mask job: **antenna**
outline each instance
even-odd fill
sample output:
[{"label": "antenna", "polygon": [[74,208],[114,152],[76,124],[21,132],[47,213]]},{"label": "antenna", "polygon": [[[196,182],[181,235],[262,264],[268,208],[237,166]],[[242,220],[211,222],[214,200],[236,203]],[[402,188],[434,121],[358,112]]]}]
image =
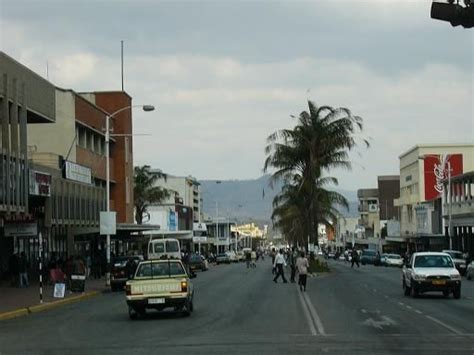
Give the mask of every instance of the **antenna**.
[{"label": "antenna", "polygon": [[123,60],[123,48],[124,42],[125,41],[121,40],[121,83],[122,91],[124,91],[124,77]]}]

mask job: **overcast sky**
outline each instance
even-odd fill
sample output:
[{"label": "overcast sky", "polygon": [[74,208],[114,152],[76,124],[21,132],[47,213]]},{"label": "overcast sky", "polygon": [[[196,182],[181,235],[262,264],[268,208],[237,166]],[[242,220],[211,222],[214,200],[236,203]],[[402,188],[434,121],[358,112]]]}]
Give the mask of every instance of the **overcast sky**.
[{"label": "overcast sky", "polygon": [[82,91],[120,90],[120,40],[125,40],[125,89],[137,104],[153,104],[158,108],[152,113],[134,112],[134,133],[151,133],[151,136],[134,137],[134,164],[148,164],[172,174],[194,176],[200,179],[238,179],[259,177],[262,173],[266,137],[277,129],[293,127],[295,120],[289,117],[307,108],[306,99],[312,99],[318,104],[347,107],[365,119],[365,134],[371,137],[371,148],[354,151],[354,169],[350,172],[335,172],[342,188],[353,189],[375,186],[377,175],[399,174],[399,154],[420,143],[474,142],[473,84],[474,32],[430,19],[430,0],[413,0],[213,1],[102,1],[0,0],[1,49],[45,78],[49,62],[49,79],[57,86]]}]

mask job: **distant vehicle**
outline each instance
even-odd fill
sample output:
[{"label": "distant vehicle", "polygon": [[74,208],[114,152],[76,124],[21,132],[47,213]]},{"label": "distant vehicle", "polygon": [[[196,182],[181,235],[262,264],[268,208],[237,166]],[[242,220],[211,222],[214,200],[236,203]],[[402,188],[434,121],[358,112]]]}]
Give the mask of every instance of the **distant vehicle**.
[{"label": "distant vehicle", "polygon": [[402,278],[402,285],[405,295],[411,295],[416,298],[422,293],[432,291],[441,291],[446,298],[452,292],[455,299],[461,298],[461,276],[454,263],[450,255],[446,253],[434,252],[421,252],[419,253],[414,253],[407,264],[403,267]]},{"label": "distant vehicle", "polygon": [[474,259],[468,266],[466,270],[466,276],[468,280],[472,280],[474,277]]},{"label": "distant vehicle", "polygon": [[154,260],[142,261],[138,266],[134,278],[126,282],[126,300],[129,310],[129,315],[130,319],[134,319],[139,315],[145,315],[147,309],[155,309],[159,311],[172,307],[174,311],[181,312],[188,317],[193,310],[193,305],[194,289],[189,276],[186,272],[184,266],[180,260],[168,259],[166,260]]},{"label": "distant vehicle", "polygon": [[237,256],[235,252],[231,250],[232,251],[227,251],[226,253],[229,257],[230,262],[238,262]]},{"label": "distant vehicle", "polygon": [[449,254],[453,260],[454,263],[461,275],[465,275],[467,266],[462,252],[461,251],[451,250],[443,250],[442,252]]},{"label": "distant vehicle", "polygon": [[133,270],[133,274],[140,261],[143,261],[143,256],[123,256],[114,258],[112,264],[110,285],[112,291],[122,290],[130,276],[129,273],[132,270],[127,270],[127,263],[129,259],[133,259],[132,260],[134,264]]},{"label": "distant vehicle", "polygon": [[245,259],[245,255],[243,251],[238,251],[236,252],[237,258],[237,259],[240,263],[240,261],[244,261]]},{"label": "distant vehicle", "polygon": [[228,264],[231,262],[230,259],[229,255],[226,253],[221,253],[216,256],[216,263],[219,264],[225,263]]},{"label": "distant vehicle", "polygon": [[208,263],[206,259],[201,255],[197,254],[194,254],[189,257],[188,265],[191,271],[199,270],[202,271],[207,271],[208,269]]},{"label": "distant vehicle", "polygon": [[376,257],[376,253],[374,250],[370,250],[366,249],[362,251],[362,252],[360,260],[362,265],[369,264],[375,264]]},{"label": "distant vehicle", "polygon": [[171,238],[166,238],[164,239],[150,239],[148,246],[148,259],[181,259],[181,252],[179,242],[177,239]]},{"label": "distant vehicle", "polygon": [[385,256],[384,261],[381,263],[386,266],[403,267],[404,261],[403,263],[403,259],[400,255],[396,254],[384,254]]},{"label": "distant vehicle", "polygon": [[335,253],[334,252],[330,252],[326,255],[328,255],[328,258],[333,259],[335,258]]}]

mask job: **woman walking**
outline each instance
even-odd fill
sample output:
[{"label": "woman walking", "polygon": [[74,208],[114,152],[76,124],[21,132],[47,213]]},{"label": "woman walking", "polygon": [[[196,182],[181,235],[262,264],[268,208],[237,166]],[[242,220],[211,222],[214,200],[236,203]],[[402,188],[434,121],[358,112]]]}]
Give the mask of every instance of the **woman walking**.
[{"label": "woman walking", "polygon": [[298,283],[301,291],[306,291],[307,278],[307,274],[309,266],[309,263],[306,257],[304,252],[301,252],[300,256],[297,258],[296,263],[296,267],[298,271],[299,277]]}]

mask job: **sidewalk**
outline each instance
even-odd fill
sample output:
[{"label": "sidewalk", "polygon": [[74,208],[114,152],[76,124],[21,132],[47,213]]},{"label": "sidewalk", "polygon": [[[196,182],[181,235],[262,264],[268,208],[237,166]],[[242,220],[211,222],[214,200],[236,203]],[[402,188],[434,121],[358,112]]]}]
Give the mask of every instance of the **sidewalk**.
[{"label": "sidewalk", "polygon": [[[88,298],[110,289],[105,284],[105,278],[101,279],[90,279],[86,280],[85,293],[71,293],[66,290],[64,299],[53,298],[53,291],[54,287],[51,285],[43,285],[43,305],[40,306],[39,291],[39,284],[37,280],[31,282],[29,288],[21,288],[11,287],[8,282],[0,283],[0,321],[2,317],[9,318],[26,314],[36,311],[42,310],[63,304],[73,302],[77,300]],[[12,312],[11,317],[6,314]]]}]

